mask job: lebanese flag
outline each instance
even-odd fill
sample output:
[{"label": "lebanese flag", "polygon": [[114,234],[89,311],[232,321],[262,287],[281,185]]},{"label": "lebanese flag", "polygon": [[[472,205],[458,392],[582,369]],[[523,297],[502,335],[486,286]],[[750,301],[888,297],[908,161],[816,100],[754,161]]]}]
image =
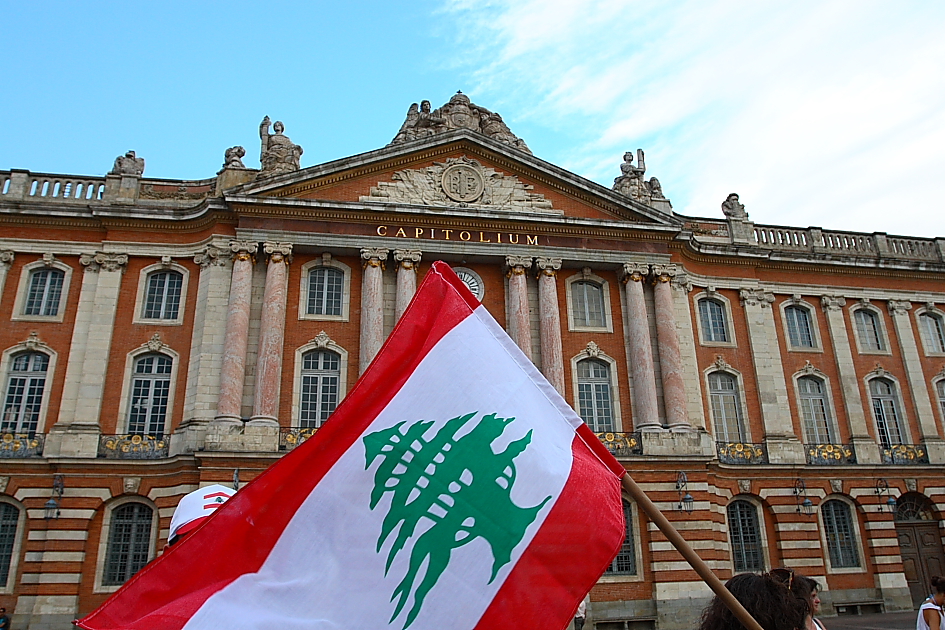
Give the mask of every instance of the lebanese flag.
[{"label": "lebanese flag", "polygon": [[194,532],[144,568],[93,613],[75,623],[86,630],[271,629],[418,630],[515,628],[553,630],[566,627],[579,603],[616,555],[625,534],[619,480],[625,471],[445,263],[436,262],[422,283],[413,301],[367,371],[322,429],[227,501]]}]

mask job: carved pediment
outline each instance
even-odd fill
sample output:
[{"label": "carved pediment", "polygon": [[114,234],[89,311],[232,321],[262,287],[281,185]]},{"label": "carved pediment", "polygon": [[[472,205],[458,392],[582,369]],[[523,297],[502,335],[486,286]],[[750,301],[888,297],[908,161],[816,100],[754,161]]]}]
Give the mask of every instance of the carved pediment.
[{"label": "carved pediment", "polygon": [[370,195],[360,197],[361,202],[378,201],[430,206],[440,206],[479,207],[514,212],[543,213],[561,215],[543,195],[532,192],[533,188],[514,176],[505,174],[483,165],[477,161],[463,156],[459,158],[450,158],[426,168],[401,170],[394,173],[390,182],[381,182],[371,188]]}]

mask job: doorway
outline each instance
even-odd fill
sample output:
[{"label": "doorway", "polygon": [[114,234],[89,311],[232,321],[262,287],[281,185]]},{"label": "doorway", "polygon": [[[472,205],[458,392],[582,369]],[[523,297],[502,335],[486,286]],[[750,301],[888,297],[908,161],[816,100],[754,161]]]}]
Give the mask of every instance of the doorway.
[{"label": "doorway", "polygon": [[930,500],[920,493],[908,493],[901,496],[897,502],[896,521],[896,528],[906,581],[910,589],[914,606],[918,607],[929,595],[929,584],[931,577],[945,575],[945,550],[943,550],[942,539],[938,524],[938,517]]}]

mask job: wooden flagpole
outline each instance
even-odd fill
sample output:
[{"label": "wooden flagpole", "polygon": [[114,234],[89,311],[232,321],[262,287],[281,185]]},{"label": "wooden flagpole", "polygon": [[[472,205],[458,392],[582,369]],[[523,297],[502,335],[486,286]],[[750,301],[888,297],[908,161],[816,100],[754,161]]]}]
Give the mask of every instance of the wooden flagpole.
[{"label": "wooden flagpole", "polygon": [[764,630],[761,626],[724,585],[708,566],[682,537],[675,528],[628,474],[624,474],[621,481],[623,488],[644,511],[651,521],[655,523],[660,530],[688,562],[696,572],[748,630]]}]

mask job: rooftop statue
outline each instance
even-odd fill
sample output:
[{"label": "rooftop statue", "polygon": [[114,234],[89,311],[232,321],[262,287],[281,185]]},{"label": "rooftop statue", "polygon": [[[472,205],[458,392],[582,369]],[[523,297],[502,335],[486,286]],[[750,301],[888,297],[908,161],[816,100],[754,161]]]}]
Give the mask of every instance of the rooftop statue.
[{"label": "rooftop statue", "polygon": [[524,141],[513,134],[499,115],[472,103],[466,95],[458,91],[448,103],[437,109],[432,109],[429,101],[425,100],[419,104],[413,103],[408,110],[406,119],[401,128],[390,144],[396,144],[456,129],[468,129],[490,137],[524,152],[531,153]]},{"label": "rooftop statue", "polygon": [[621,175],[614,180],[613,191],[645,204],[652,205],[654,201],[666,201],[658,178],[652,177],[648,180],[643,179],[646,169],[644,159],[644,153],[642,149],[637,149],[637,165],[632,164],[634,156],[632,152],[624,153],[624,162],[620,165]]},{"label": "rooftop statue", "polygon": [[244,169],[245,167],[241,158],[245,156],[245,150],[241,145],[228,148],[225,152],[225,160],[223,168],[240,169]]},{"label": "rooftop statue", "polygon": [[259,132],[261,141],[261,152],[260,157],[261,169],[257,178],[270,177],[300,170],[300,158],[303,152],[302,147],[292,142],[288,137],[283,134],[284,124],[278,120],[273,126],[274,134],[270,134],[270,119],[267,115],[260,124]]},{"label": "rooftop statue", "polygon": [[145,168],[145,160],[142,158],[137,158],[134,151],[129,151],[124,155],[116,158],[113,168],[109,173],[111,175],[142,175]]},{"label": "rooftop statue", "polygon": [[747,220],[748,216],[744,205],[739,202],[739,194],[733,193],[728,195],[728,196],[721,206],[723,212],[728,219],[736,219]]}]

